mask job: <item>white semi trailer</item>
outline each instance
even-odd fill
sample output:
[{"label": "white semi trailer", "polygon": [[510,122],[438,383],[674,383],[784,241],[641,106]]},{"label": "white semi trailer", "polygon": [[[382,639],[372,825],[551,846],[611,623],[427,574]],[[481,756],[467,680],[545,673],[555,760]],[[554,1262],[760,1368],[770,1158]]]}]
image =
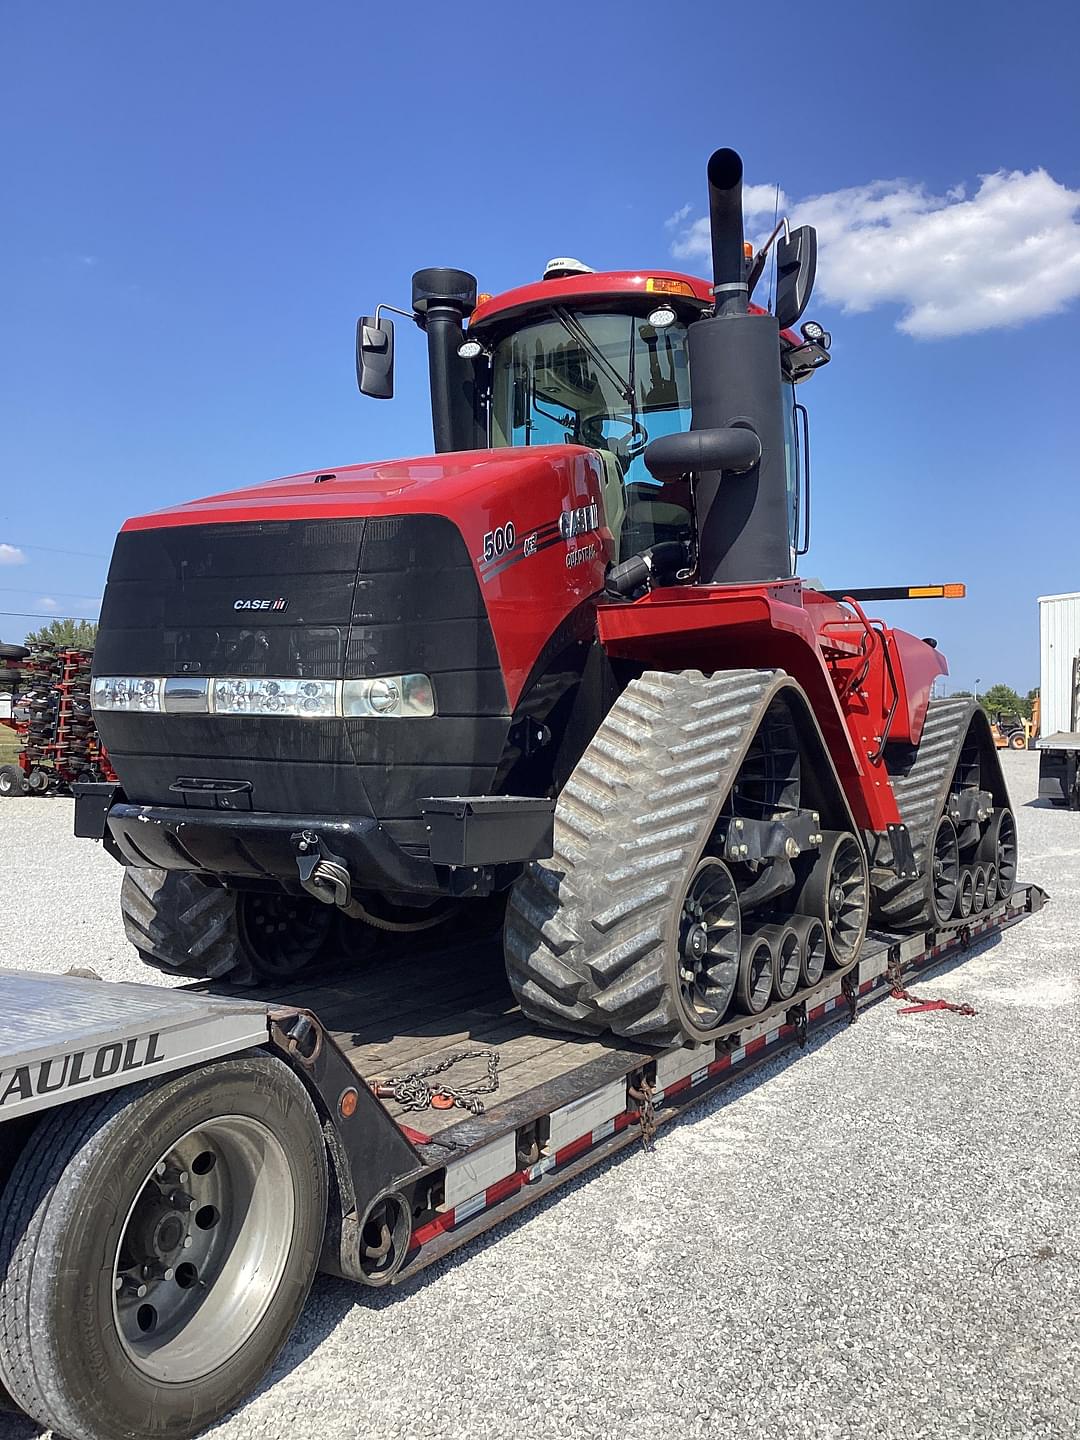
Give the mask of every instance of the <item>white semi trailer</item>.
[{"label": "white semi trailer", "polygon": [[1080,592],[1039,597],[1041,674],[1040,737],[1037,743],[1040,751],[1039,795],[1060,806],[1080,811]]}]

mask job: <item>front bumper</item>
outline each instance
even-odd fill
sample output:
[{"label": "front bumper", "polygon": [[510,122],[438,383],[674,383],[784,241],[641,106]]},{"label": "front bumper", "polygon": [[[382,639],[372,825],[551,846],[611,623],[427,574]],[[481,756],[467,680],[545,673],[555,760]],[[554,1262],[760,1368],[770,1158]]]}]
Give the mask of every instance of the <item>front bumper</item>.
[{"label": "front bumper", "polygon": [[383,893],[440,894],[451,888],[447,874],[440,875],[429,859],[409,854],[394,842],[375,818],[136,805],[118,798],[118,787],[104,784],[78,784],[76,791],[75,835],[105,840],[113,854],[125,865],[204,873],[222,880],[300,888],[295,836],[304,831],[316,833],[325,847],[346,861],[354,887]]},{"label": "front bumper", "polygon": [[509,883],[523,864],[552,854],[554,801],[545,798],[503,796],[434,798],[422,803],[431,854],[417,855],[403,849],[376,818],[265,812],[227,808],[236,798],[225,793],[212,808],[131,804],[117,784],[76,783],[75,836],[101,840],[123,865],[202,873],[243,887],[308,888],[301,877],[313,854],[324,854],[345,866],[351,888],[388,895],[428,895],[482,893]]}]

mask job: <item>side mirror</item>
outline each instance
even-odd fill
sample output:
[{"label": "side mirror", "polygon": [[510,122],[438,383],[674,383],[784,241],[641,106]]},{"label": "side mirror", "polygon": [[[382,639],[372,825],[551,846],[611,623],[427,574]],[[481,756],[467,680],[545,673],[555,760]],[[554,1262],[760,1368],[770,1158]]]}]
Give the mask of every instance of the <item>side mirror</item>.
[{"label": "side mirror", "polygon": [[810,226],[802,226],[791,231],[789,236],[778,241],[776,248],[777,282],[775,313],[780,329],[793,327],[804,312],[810,300],[816,276],[817,250],[816,230]]},{"label": "side mirror", "polygon": [[742,473],[752,468],[761,458],[761,443],[755,431],[742,427],[724,427],[682,432],[660,437],[648,444],[643,456],[646,467],[655,479],[662,481],[677,479],[690,472],[726,471],[732,473]]},{"label": "side mirror", "polygon": [[394,362],[394,322],[386,317],[362,317],[357,321],[356,340],[356,369],[357,383],[361,393],[374,398],[389,399],[393,397]]}]

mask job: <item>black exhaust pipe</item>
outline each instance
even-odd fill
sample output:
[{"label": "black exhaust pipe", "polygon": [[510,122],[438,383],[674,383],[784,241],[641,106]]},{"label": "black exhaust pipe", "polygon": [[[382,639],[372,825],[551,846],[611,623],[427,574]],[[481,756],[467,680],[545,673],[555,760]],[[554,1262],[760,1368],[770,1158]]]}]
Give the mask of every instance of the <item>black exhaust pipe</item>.
[{"label": "black exhaust pipe", "polygon": [[437,267],[415,272],[412,281],[412,306],[427,337],[434,445],[437,453],[477,448],[485,442],[478,415],[474,367],[457,354],[463,339],[463,321],[476,306],[477,282],[473,275],[456,269]]},{"label": "black exhaust pipe", "polygon": [[744,254],[744,234],[742,200],[743,163],[740,156],[733,149],[723,148],[714,152],[708,163],[707,172],[715,302],[715,315],[722,316],[745,314],[748,302],[748,292]]},{"label": "black exhaust pipe", "polygon": [[691,430],[750,429],[760,440],[761,454],[756,464],[740,473],[704,470],[697,475],[695,499],[700,583],[748,583],[791,577],[792,571],[788,519],[779,328],[773,315],[749,315],[742,213],[742,161],[734,150],[720,149],[708,160],[708,182],[715,299],[714,315],[690,325],[688,340],[692,405]]}]

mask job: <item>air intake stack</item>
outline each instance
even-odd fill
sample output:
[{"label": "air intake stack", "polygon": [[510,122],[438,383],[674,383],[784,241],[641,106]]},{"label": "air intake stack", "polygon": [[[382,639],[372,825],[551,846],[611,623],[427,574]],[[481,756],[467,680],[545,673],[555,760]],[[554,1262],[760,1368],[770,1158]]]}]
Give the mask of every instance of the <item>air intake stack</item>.
[{"label": "air intake stack", "polygon": [[697,472],[696,497],[700,579],[704,584],[766,581],[792,575],[788,522],[779,329],[775,316],[749,314],[743,229],[741,157],[732,149],[719,149],[709,158],[708,169],[711,239],[715,293],[715,315],[689,327],[689,354],[692,407],[691,432],[734,428],[752,430],[760,442],[761,456],[752,467],[739,473],[715,470]]}]

